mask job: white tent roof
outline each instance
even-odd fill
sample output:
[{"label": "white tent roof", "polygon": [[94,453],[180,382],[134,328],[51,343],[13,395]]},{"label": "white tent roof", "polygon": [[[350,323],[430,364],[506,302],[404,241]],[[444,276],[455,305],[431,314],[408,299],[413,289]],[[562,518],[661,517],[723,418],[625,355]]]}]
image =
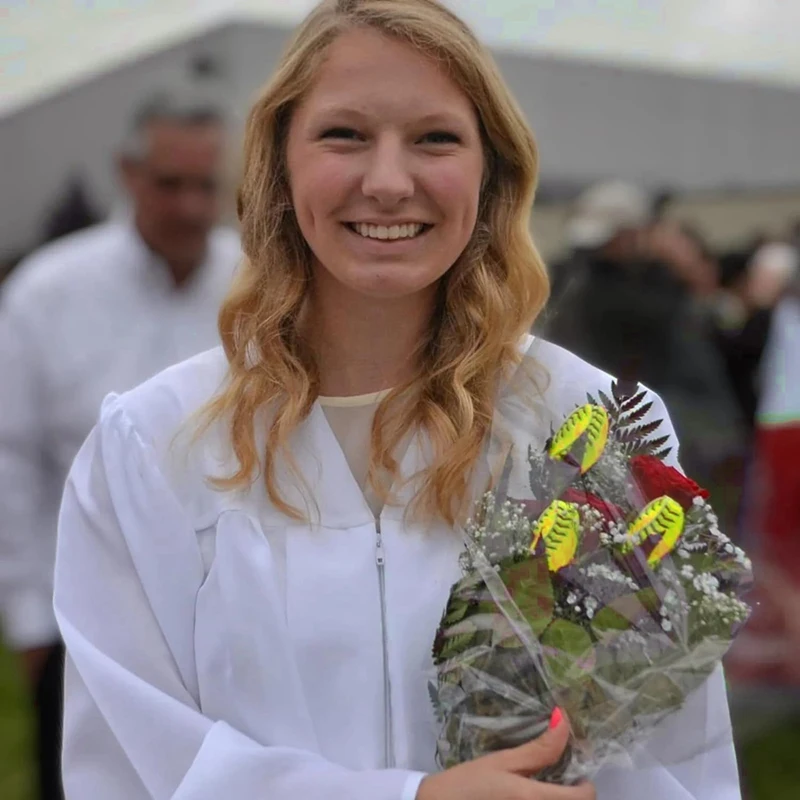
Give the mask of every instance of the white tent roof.
[{"label": "white tent roof", "polygon": [[[475,27],[484,40],[495,46],[709,74],[721,74],[800,85],[800,50],[795,43],[800,24],[800,2],[790,0],[556,0],[449,0],[450,4]],[[222,22],[244,16],[278,24],[293,24],[315,4],[315,0],[36,0],[2,0],[0,7],[0,115],[104,69],[198,33]]]}]

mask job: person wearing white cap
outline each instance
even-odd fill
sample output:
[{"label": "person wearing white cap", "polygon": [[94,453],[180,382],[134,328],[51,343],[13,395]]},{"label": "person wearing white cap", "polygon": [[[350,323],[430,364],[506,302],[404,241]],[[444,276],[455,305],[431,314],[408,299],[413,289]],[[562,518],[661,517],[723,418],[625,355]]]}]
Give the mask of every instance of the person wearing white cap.
[{"label": "person wearing white cap", "polygon": [[635,185],[618,180],[596,184],[588,188],[576,201],[573,215],[567,227],[567,237],[571,246],[576,249],[595,249],[608,244],[614,237],[623,232],[639,232],[652,220],[652,203],[648,193]]}]

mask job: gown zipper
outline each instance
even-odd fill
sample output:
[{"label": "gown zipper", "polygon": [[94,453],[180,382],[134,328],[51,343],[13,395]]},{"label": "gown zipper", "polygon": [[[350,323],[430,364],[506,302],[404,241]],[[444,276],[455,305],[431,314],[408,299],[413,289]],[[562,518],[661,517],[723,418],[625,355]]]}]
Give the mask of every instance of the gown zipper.
[{"label": "gown zipper", "polygon": [[394,743],[390,677],[386,614],[385,572],[385,554],[382,537],[380,518],[375,518],[376,539],[376,561],[378,572],[380,599],[381,627],[383,655],[384,721],[384,756],[385,768],[390,769],[395,767]]}]

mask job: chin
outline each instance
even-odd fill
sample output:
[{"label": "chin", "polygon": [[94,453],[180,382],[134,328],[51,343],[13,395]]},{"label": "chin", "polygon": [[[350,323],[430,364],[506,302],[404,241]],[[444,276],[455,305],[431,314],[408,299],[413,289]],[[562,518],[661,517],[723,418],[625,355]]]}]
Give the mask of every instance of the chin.
[{"label": "chin", "polygon": [[176,248],[168,259],[172,262],[178,264],[199,266],[204,259],[206,252],[204,247],[192,247],[190,248]]},{"label": "chin", "polygon": [[416,296],[427,296],[434,292],[442,276],[441,270],[433,271],[416,269],[407,264],[387,269],[384,264],[377,268],[373,266],[360,268],[353,271],[346,282],[351,290],[362,295],[385,300],[400,300]]},{"label": "chin", "polygon": [[350,286],[353,291],[363,296],[382,301],[398,301],[407,300],[415,297],[427,298],[435,291],[438,281],[422,283],[412,283],[401,281],[382,280],[384,281],[370,281],[356,282]]}]

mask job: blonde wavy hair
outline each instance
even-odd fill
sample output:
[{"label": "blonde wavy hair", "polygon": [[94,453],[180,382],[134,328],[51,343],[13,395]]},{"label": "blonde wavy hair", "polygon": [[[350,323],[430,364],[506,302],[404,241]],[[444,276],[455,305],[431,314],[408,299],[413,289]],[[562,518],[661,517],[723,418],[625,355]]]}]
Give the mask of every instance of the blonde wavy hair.
[{"label": "blonde wavy hair", "polygon": [[[280,495],[275,460],[282,454],[298,479],[289,443],[293,432],[309,414],[320,390],[316,357],[302,335],[301,319],[309,297],[312,255],[293,214],[285,154],[288,127],[293,110],[311,88],[329,46],[342,32],[363,26],[404,42],[441,66],[474,102],[482,133],[486,165],[477,223],[469,245],[440,282],[436,311],[417,353],[415,378],[394,390],[379,406],[373,424],[368,482],[385,500],[399,467],[393,455],[408,432],[417,428],[430,436],[433,458],[424,475],[412,506],[426,518],[437,516],[452,524],[463,510],[473,470],[491,426],[494,402],[500,377],[520,360],[520,340],[530,328],[549,295],[548,276],[528,230],[539,163],[534,137],[490,55],[464,23],[437,0],[323,0],[299,27],[272,79],[251,110],[246,127],[243,176],[237,201],[245,258],[235,284],[220,312],[219,327],[229,367],[227,384],[204,410],[207,423],[222,421],[227,425],[238,468],[234,474],[212,480],[219,489],[245,489],[262,473],[270,501],[290,518],[306,518]],[[260,452],[256,433],[259,414],[269,407],[265,452]]]}]

